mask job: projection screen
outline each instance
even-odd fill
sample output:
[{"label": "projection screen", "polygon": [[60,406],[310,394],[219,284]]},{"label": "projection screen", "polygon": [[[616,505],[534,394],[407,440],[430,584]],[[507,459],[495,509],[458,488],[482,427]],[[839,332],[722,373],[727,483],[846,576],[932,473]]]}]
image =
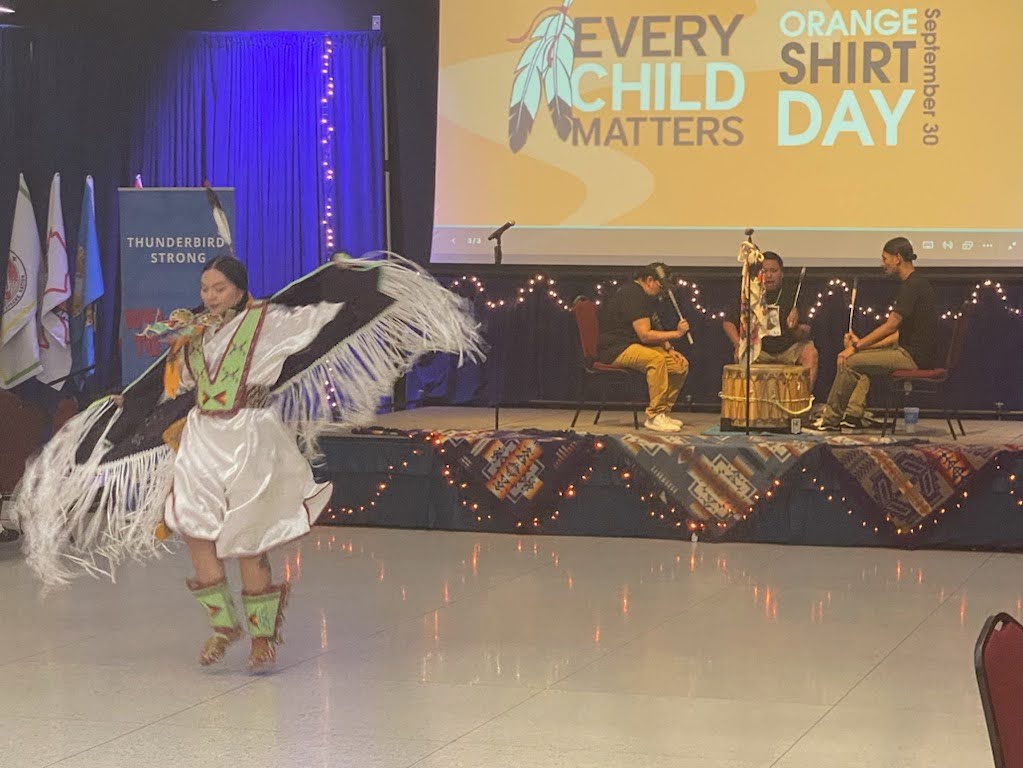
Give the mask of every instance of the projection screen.
[{"label": "projection screen", "polygon": [[693,265],[732,265],[744,228],[756,227],[758,243],[804,265],[875,265],[885,239],[902,233],[911,238],[924,264],[935,266],[1019,266],[1023,213],[1023,3],[988,0],[921,5],[910,2],[838,2],[619,0],[501,0],[441,0],[436,198],[432,261],[439,263],[484,263],[494,260],[490,233],[509,220],[516,224],[502,236],[505,264],[626,265],[658,260]]}]

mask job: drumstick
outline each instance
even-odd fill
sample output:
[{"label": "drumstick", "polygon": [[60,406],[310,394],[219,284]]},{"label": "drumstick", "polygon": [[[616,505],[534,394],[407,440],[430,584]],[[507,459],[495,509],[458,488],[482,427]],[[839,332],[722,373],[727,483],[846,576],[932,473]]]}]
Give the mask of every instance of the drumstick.
[{"label": "drumstick", "polygon": [[858,278],[855,277],[851,294],[851,298],[849,320],[849,333],[851,334],[853,330],[853,321],[857,298]]},{"label": "drumstick", "polygon": [[804,266],[801,270],[794,301],[794,307],[798,307],[798,301],[801,290],[802,285],[805,277],[807,268]]},{"label": "drumstick", "polygon": [[[668,283],[667,275],[662,265],[656,265],[655,271],[665,290],[668,294],[675,309],[679,317],[680,321],[684,319],[677,301]],[[693,338],[691,332],[687,332],[686,337],[690,345],[694,344]]]},{"label": "drumstick", "polygon": [[801,268],[800,275],[793,303],[793,309],[797,314],[797,319],[799,314],[798,306],[798,302],[801,289],[805,276],[807,268],[805,266]]}]

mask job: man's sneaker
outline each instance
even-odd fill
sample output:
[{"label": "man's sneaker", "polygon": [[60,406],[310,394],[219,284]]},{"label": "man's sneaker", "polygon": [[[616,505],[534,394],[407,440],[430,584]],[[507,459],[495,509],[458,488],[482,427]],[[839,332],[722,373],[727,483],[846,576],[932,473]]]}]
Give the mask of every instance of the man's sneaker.
[{"label": "man's sneaker", "polygon": [[808,425],[807,429],[811,431],[822,432],[840,432],[842,427],[841,423],[832,422],[825,420],[822,416]]},{"label": "man's sneaker", "polygon": [[861,422],[867,427],[880,427],[883,425],[883,421],[875,416],[870,412],[868,410],[861,418]]},{"label": "man's sneaker", "polygon": [[664,414],[665,419],[670,422],[676,425],[680,428],[684,427],[684,422],[669,415]]},{"label": "man's sneaker", "polygon": [[667,433],[679,432],[681,428],[675,421],[670,419],[663,414],[657,414],[656,416],[645,421],[644,427],[652,431]]},{"label": "man's sneaker", "polygon": [[841,427],[847,429],[863,429],[876,428],[881,426],[881,422],[869,415],[865,413],[862,417],[844,416],[841,422]]}]

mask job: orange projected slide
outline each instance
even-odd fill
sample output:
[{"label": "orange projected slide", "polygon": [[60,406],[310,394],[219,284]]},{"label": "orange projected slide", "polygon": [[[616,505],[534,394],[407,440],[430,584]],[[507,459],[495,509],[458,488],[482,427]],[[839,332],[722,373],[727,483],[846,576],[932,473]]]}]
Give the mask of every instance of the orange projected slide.
[{"label": "orange projected slide", "polygon": [[926,264],[956,266],[1013,266],[1023,262],[1023,1],[979,0],[932,3],[763,0],[736,1],[616,0],[441,0],[436,198],[433,261],[480,263],[494,259],[489,233],[512,219],[516,224],[502,235],[505,264],[634,264],[656,259],[693,265],[732,264],[745,227],[756,227],[760,244],[805,264],[875,264],[883,241],[896,234],[908,235]]}]

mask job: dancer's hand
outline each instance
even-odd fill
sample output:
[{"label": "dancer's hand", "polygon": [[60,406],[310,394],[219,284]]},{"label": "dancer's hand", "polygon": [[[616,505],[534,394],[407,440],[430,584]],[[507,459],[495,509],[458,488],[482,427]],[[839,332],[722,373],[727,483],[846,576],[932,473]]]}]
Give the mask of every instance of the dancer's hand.
[{"label": "dancer's hand", "polygon": [[842,352],[840,352],[837,358],[837,363],[839,368],[843,368],[846,364],[847,360],[854,354],[855,354],[855,350],[850,346],[845,348]]},{"label": "dancer's hand", "polygon": [[794,329],[797,327],[799,319],[799,314],[796,308],[794,306],[788,315],[787,320],[787,326],[789,330]]},{"label": "dancer's hand", "polygon": [[844,335],[844,346],[847,348],[851,348],[853,344],[859,342],[860,338],[855,334],[851,332],[849,332]]},{"label": "dancer's hand", "polygon": [[684,337],[688,333],[690,329],[690,325],[685,319],[681,319],[678,324],[677,329],[680,338]]},{"label": "dancer's hand", "polygon": [[115,394],[110,396],[111,401],[113,402],[118,409],[122,409],[124,404],[124,396],[120,394]]}]

